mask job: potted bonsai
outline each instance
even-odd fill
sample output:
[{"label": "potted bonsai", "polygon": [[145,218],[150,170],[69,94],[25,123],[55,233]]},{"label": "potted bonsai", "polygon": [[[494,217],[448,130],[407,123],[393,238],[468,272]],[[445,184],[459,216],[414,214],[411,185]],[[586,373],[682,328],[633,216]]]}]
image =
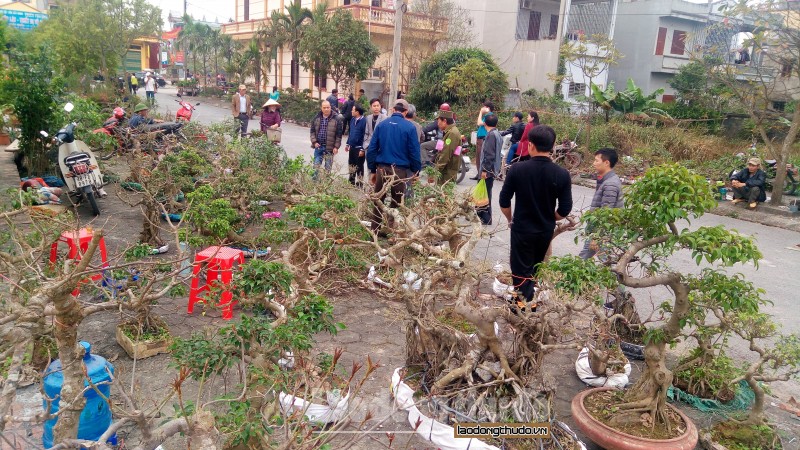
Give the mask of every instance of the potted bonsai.
[{"label": "potted bonsai", "polygon": [[[716,205],[714,194],[704,178],[678,165],[667,165],[652,168],[627,191],[626,206],[620,209],[602,208],[588,212],[583,219],[590,231],[589,236],[607,251],[606,263],[622,285],[631,288],[646,288],[663,286],[671,291],[673,299],[656,307],[664,322],[659,326],[648,327],[644,335],[644,371],[636,383],[626,392],[598,388],[582,392],[572,400],[572,411],[576,423],[593,441],[606,448],[629,449],[650,448],[693,449],[698,439],[697,429],[689,418],[666,402],[668,389],[672,384],[674,376],[666,364],[666,348],[682,335],[682,330],[705,313],[707,302],[694,302],[700,296],[713,300],[717,310],[724,312],[739,310],[758,311],[758,301],[749,297],[731,299],[724,288],[737,280],[709,267],[698,274],[684,274],[669,266],[670,257],[679,251],[688,250],[698,264],[703,260],[719,268],[749,261],[757,264],[761,255],[751,239],[719,226],[679,230],[677,222],[699,217]],[[571,266],[577,269],[565,277],[591,284],[590,278],[598,273],[584,270],[577,264],[564,264],[561,270],[569,272]]]}]

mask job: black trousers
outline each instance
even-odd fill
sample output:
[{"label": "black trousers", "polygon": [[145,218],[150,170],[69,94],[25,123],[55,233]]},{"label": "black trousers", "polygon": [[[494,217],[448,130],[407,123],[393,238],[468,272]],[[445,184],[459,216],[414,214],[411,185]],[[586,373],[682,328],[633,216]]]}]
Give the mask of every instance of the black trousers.
[{"label": "black trousers", "polygon": [[359,157],[360,153],[364,151],[362,147],[355,148],[351,147],[349,150],[348,160],[349,172],[349,182],[353,185],[359,184],[363,181],[365,158],[365,153]]},{"label": "black trousers", "polygon": [[746,199],[748,203],[752,203],[757,202],[759,197],[761,193],[761,187],[748,187],[744,187],[736,188],[737,187],[732,188],[734,195],[733,194],[734,199]]},{"label": "black trousers", "polygon": [[532,299],[534,291],[534,284],[533,280],[538,269],[537,265],[543,262],[553,236],[553,232],[531,234],[515,232],[512,224],[512,229],[510,235],[510,265],[514,286],[525,298],[528,302]]},{"label": "black trousers", "polygon": [[250,118],[248,114],[246,113],[240,113],[238,117],[238,119],[240,123],[239,130],[242,137],[244,137],[247,133]]},{"label": "black trousers", "polygon": [[[485,225],[491,225],[492,221],[492,190],[494,178],[492,177],[488,177],[484,180],[486,185],[488,195],[489,203],[487,206],[483,207],[477,209],[476,212],[481,221]],[[480,171],[479,174],[480,177]]]}]

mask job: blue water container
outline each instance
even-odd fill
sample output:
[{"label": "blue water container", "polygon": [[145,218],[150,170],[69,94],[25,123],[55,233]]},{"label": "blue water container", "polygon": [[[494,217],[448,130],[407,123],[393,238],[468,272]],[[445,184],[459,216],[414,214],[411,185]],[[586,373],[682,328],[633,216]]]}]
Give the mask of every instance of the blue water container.
[{"label": "blue water container", "polygon": [[[109,404],[93,389],[89,389],[85,392],[86,404],[79,419],[78,439],[97,440],[108,429],[112,422],[112,414]],[[112,381],[106,367],[113,375],[114,367],[104,357],[91,354],[91,347],[89,343],[82,341],[80,343],[85,349],[83,360],[88,376],[105,398],[110,398],[110,384],[97,385],[98,383]],[[50,364],[45,373],[44,380],[44,389],[46,396],[53,399],[50,409],[51,414],[59,410],[60,394],[63,383],[62,365],[60,360],[56,360]],[[44,425],[43,440],[44,448],[51,448],[53,444],[53,431],[57,418],[46,421]],[[116,446],[116,434],[107,441]],[[43,407],[47,409],[47,402],[43,400]],[[85,381],[84,387],[89,387],[89,382]]]}]

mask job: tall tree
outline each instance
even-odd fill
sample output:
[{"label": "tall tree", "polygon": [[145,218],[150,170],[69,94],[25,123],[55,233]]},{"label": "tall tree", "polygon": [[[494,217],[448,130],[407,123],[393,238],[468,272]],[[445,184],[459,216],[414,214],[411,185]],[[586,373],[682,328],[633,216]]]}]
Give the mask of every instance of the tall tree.
[{"label": "tall tree", "polygon": [[301,0],[295,0],[285,7],[286,12],[273,11],[271,15],[271,21],[275,29],[276,34],[280,36],[281,40],[290,46],[292,55],[291,68],[291,85],[296,89],[299,85],[299,46],[307,25],[312,22],[312,12],[307,8],[302,7]]},{"label": "tall tree", "polygon": [[378,47],[370,41],[369,35],[363,23],[354,19],[349,11],[337,10],[330,17],[323,15],[319,16],[315,15],[314,21],[306,30],[299,47],[301,63],[306,70],[312,70],[315,66],[324,70],[333,80],[338,90],[339,83],[347,79],[362,79],[367,77],[368,70],[373,64],[380,53]]},{"label": "tall tree", "polygon": [[37,37],[50,44],[54,51],[57,65],[64,74],[77,74],[100,70],[107,75],[116,72],[117,68],[123,64],[126,54],[135,39],[150,36],[159,36],[162,25],[161,10],[144,0],[79,0],[74,3],[67,3],[53,13],[52,17],[35,30]]},{"label": "tall tree", "polygon": [[743,49],[749,49],[750,57],[745,61],[732,61],[725,59],[731,52],[731,39],[726,39],[717,44],[718,48],[706,46],[692,56],[695,60],[703,63],[711,81],[725,86],[727,93],[743,107],[753,123],[754,133],[760,137],[766,148],[766,156],[777,161],[777,171],[770,202],[775,205],[782,205],[783,189],[787,173],[786,166],[800,131],[800,108],[796,107],[790,115],[775,109],[775,102],[795,102],[800,95],[800,12],[784,0],[766,0],[757,4],[749,4],[744,0],[736,0],[729,5],[720,7],[720,12],[725,15],[726,20],[711,28],[710,33],[731,34],[736,31],[755,30],[739,45]]}]

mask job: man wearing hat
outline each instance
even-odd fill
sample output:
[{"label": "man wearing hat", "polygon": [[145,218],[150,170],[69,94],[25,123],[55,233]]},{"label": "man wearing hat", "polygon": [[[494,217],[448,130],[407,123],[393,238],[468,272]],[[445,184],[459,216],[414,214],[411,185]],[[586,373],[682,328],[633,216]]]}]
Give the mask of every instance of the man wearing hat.
[{"label": "man wearing hat", "polygon": [[460,168],[461,156],[456,154],[456,149],[460,147],[462,136],[459,130],[455,125],[454,116],[453,112],[448,110],[439,110],[437,117],[437,124],[439,128],[443,133],[443,148],[436,159],[435,166],[440,173],[438,184],[442,185],[450,181],[455,180]]},{"label": "man wearing hat", "polygon": [[127,124],[131,128],[137,128],[143,125],[149,125],[155,123],[154,119],[148,117],[149,107],[144,103],[138,103],[134,109],[134,113]]},{"label": "man wearing hat", "polygon": [[[421,170],[420,151],[420,145],[417,130],[411,122],[405,119],[405,113],[408,109],[409,105],[407,101],[399,98],[394,106],[392,115],[378,124],[370,141],[366,155],[367,165],[371,173],[370,180],[375,187],[375,192],[384,192],[381,198],[377,200],[382,203],[387,192],[384,186],[387,182],[391,184],[388,190],[391,194],[391,207],[395,208],[402,202],[407,186],[406,181],[415,176]],[[380,207],[376,204],[373,211],[372,224],[373,230],[378,231],[383,220]]]},{"label": "man wearing hat", "polygon": [[766,173],[760,168],[761,162],[760,158],[753,157],[748,160],[747,167],[731,176],[731,181],[734,199],[731,203],[735,204],[741,202],[748,201],[750,209],[755,209],[758,202],[762,202],[766,201],[765,183],[766,181]]},{"label": "man wearing hat", "polygon": [[282,119],[278,110],[281,105],[277,101],[270,98],[263,106],[264,110],[261,115],[260,124],[261,131],[265,132],[269,129],[278,130],[280,126]]},{"label": "man wearing hat", "polygon": [[249,122],[249,114],[251,107],[251,100],[247,93],[247,89],[245,85],[241,83],[237,93],[232,96],[232,115],[240,121],[240,134],[243,138],[247,134],[247,130]]}]

